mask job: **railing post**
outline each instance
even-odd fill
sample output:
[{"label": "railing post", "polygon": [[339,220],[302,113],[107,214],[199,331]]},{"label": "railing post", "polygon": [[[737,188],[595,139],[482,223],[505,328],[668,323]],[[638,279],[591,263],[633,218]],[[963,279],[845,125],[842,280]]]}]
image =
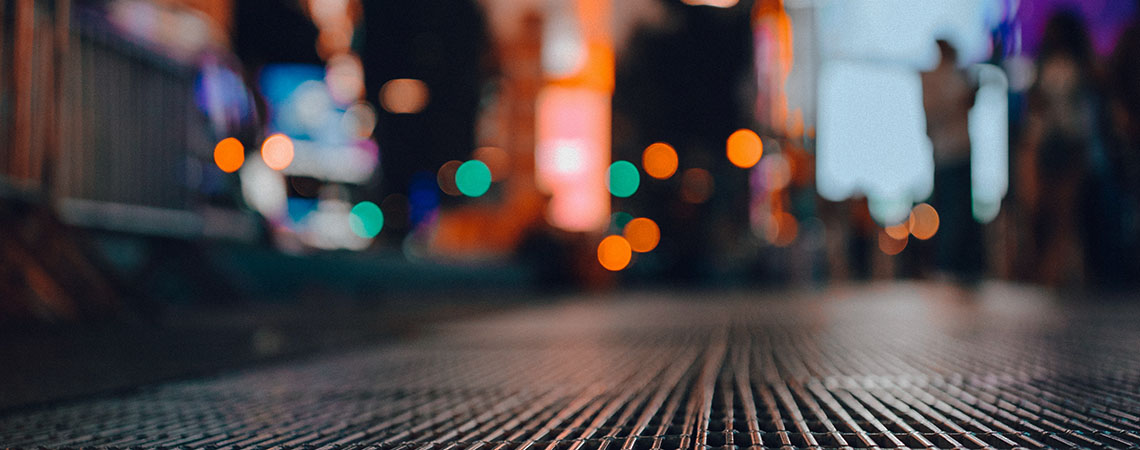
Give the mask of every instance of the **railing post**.
[{"label": "railing post", "polygon": [[32,116],[32,70],[34,27],[35,16],[33,0],[15,0],[13,32],[13,49],[11,71],[12,89],[12,117],[10,133],[11,138],[7,174],[12,178],[25,181],[30,175]]}]

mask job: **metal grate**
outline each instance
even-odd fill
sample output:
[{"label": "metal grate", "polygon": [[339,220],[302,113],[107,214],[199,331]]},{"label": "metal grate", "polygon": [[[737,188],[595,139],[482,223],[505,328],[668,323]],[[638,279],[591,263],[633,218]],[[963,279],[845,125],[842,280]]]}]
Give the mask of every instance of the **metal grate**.
[{"label": "metal grate", "polygon": [[646,294],[612,301],[575,302],[435,328],[423,337],[394,345],[201,380],[168,383],[127,394],[14,413],[0,419],[0,443],[17,447],[367,448],[413,450],[571,450],[726,449],[787,447],[926,448],[1140,446],[1140,315],[1135,307],[1118,305],[1069,308],[1049,303],[1033,292],[994,288],[970,299],[940,288],[904,285],[892,288],[818,294],[795,299],[767,300],[726,295],[671,299]]}]

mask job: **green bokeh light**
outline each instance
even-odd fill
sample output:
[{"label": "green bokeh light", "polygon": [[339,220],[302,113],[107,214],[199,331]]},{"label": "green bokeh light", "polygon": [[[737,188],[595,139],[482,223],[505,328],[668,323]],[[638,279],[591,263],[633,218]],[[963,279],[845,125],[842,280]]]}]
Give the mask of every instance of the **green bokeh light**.
[{"label": "green bokeh light", "polygon": [[350,227],[355,234],[363,238],[373,238],[383,229],[384,217],[380,207],[373,202],[365,201],[357,204],[351,209],[349,221]]},{"label": "green bokeh light", "polygon": [[460,192],[469,197],[477,197],[481,196],[487,192],[491,184],[491,172],[484,162],[476,160],[470,160],[462,164],[458,169],[455,177],[457,186]]},{"label": "green bokeh light", "polygon": [[638,189],[640,182],[640,175],[635,165],[627,161],[617,161],[610,165],[608,172],[608,187],[611,194],[618,197],[628,197],[634,194]]},{"label": "green bokeh light", "polygon": [[611,214],[610,232],[616,234],[620,234],[626,225],[627,224],[634,219],[634,216],[626,212],[621,211]]}]

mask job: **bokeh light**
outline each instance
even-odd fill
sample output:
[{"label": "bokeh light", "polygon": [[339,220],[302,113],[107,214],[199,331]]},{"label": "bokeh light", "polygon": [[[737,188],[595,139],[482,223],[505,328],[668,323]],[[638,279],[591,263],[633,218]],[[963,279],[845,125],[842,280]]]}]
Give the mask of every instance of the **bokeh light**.
[{"label": "bokeh light", "polygon": [[483,162],[489,168],[492,177],[492,181],[500,181],[507,177],[511,169],[511,159],[507,151],[501,148],[492,146],[487,146],[476,149],[473,155],[475,159]]},{"label": "bokeh light", "polygon": [[658,179],[667,179],[673,175],[678,168],[678,156],[674,148],[668,144],[659,142],[650,145],[643,151],[643,167],[646,173],[652,177]]},{"label": "bokeh light", "polygon": [[696,204],[704,203],[712,196],[715,187],[713,178],[707,170],[699,168],[690,168],[683,172],[681,182],[681,197],[684,202]]},{"label": "bokeh light", "polygon": [[331,55],[351,49],[352,34],[352,30],[348,28],[334,27],[329,28],[321,28],[318,33],[316,45],[318,54],[323,60]]},{"label": "bokeh light", "polygon": [[486,193],[490,187],[492,180],[492,176],[491,172],[485,163],[477,160],[470,160],[460,165],[455,175],[455,182],[460,192],[465,195],[471,197],[479,197]]},{"label": "bokeh light", "polygon": [[627,224],[635,218],[632,215],[623,211],[619,211],[611,214],[610,229],[615,233],[621,233]]},{"label": "bokeh light", "polygon": [[765,239],[770,243],[778,247],[785,247],[791,245],[798,236],[799,226],[797,219],[791,214],[787,212],[777,212],[769,216],[765,230]]},{"label": "bokeh light", "polygon": [[327,84],[321,81],[313,80],[306,80],[296,87],[281,106],[279,113],[275,113],[272,120],[275,129],[291,135],[316,134],[327,129],[329,119],[336,109],[336,104],[331,95]]},{"label": "bokeh light", "polygon": [[365,238],[372,238],[379,234],[383,227],[384,223],[384,216],[379,206],[372,202],[368,201],[364,201],[357,204],[351,209],[349,223],[352,230],[356,235]]},{"label": "bokeh light", "polygon": [[408,227],[416,228],[436,215],[440,203],[438,186],[434,174],[426,170],[413,173],[408,195]]},{"label": "bokeh light", "polygon": [[640,184],[640,176],[636,167],[632,163],[623,160],[614,162],[609,168],[607,174],[607,186],[611,194],[615,196],[624,198],[633,195],[637,190]]},{"label": "bokeh light", "polygon": [[459,196],[463,194],[459,189],[456,181],[456,177],[459,168],[462,164],[462,162],[455,160],[444,163],[437,172],[437,182],[441,191],[450,196]]},{"label": "bokeh light", "polygon": [[637,218],[632,220],[625,226],[623,234],[629,243],[632,250],[641,253],[649,252],[656,248],[660,240],[660,230],[657,224],[652,219],[646,218]]},{"label": "bokeh light", "polygon": [[[541,57],[542,68],[547,75],[557,78],[568,77],[580,72],[587,63],[587,51],[582,31],[570,7],[555,7],[550,9],[548,16],[543,25]],[[572,1],[566,4],[573,5]]]},{"label": "bokeh light", "polygon": [[740,0],[682,0],[683,4],[695,6],[707,6],[719,8],[729,8],[735,6]]},{"label": "bokeh light", "polygon": [[885,229],[880,231],[878,238],[878,245],[881,251],[888,255],[896,255],[902,252],[905,248],[908,242],[908,235],[904,235],[902,239],[897,239],[888,234]]},{"label": "bokeh light", "polygon": [[730,135],[726,144],[726,150],[727,156],[731,163],[741,168],[750,168],[760,161],[763,151],[763,144],[761,139],[754,131],[747,129],[740,129]]},{"label": "bokeh light", "polygon": [[602,266],[608,270],[613,271],[620,271],[629,265],[632,257],[632,249],[630,243],[623,236],[612,235],[603,239],[598,247],[598,259]]},{"label": "bokeh light", "polygon": [[916,238],[921,240],[925,240],[929,239],[935,235],[939,229],[940,221],[938,214],[934,207],[926,203],[920,203],[913,208],[907,222],[911,234]]},{"label": "bokeh light", "polygon": [[238,173],[241,183],[241,192],[246,204],[271,221],[281,220],[285,215],[287,211],[288,194],[284,176],[280,172],[272,170],[260,160],[254,158],[244,164]]},{"label": "bokeh light", "polygon": [[319,26],[332,24],[344,16],[347,12],[349,2],[346,0],[309,0],[308,4],[310,13],[315,23]]},{"label": "bokeh light", "polygon": [[363,102],[358,102],[347,109],[342,117],[342,127],[346,133],[357,138],[364,139],[371,137],[377,122],[377,118],[375,110],[369,105]]},{"label": "bokeh light", "polygon": [[426,106],[429,100],[429,89],[423,81],[415,79],[394,79],[387,82],[381,87],[380,96],[380,102],[382,107],[389,112],[397,114],[413,114],[422,111]]},{"label": "bokeh light", "polygon": [[222,140],[216,145],[213,156],[217,167],[224,172],[228,173],[232,173],[240,169],[244,162],[244,146],[237,138],[229,137]]},{"label": "bokeh light", "polygon": [[907,221],[910,212],[912,208],[913,202],[906,196],[883,196],[867,194],[867,204],[868,210],[872,218],[879,224],[895,224]]},{"label": "bokeh light", "polygon": [[364,91],[364,76],[362,64],[358,57],[350,53],[342,53],[330,58],[327,65],[325,80],[330,96],[338,103],[342,105],[350,104],[360,99]]},{"label": "bokeh light", "polygon": [[785,155],[778,154],[771,154],[761,160],[759,170],[763,171],[763,175],[767,189],[771,191],[783,189],[787,187],[790,183],[792,178],[791,165]]},{"label": "bokeh light", "polygon": [[909,227],[908,222],[904,222],[894,225],[885,227],[884,230],[889,236],[897,240],[906,239],[910,231]]},{"label": "bokeh light", "polygon": [[267,166],[274,170],[280,171],[285,169],[292,163],[294,156],[294,145],[291,139],[282,134],[274,134],[267,138],[264,142],[261,148],[261,156]]},{"label": "bokeh light", "polygon": [[354,216],[352,209],[353,205],[341,199],[329,196],[316,202],[302,202],[304,211],[300,217],[296,218],[296,238],[307,246],[328,250],[344,249],[353,250],[365,250],[372,242],[370,235],[357,233],[365,230],[361,228],[357,231],[354,227],[362,226],[363,222]]}]

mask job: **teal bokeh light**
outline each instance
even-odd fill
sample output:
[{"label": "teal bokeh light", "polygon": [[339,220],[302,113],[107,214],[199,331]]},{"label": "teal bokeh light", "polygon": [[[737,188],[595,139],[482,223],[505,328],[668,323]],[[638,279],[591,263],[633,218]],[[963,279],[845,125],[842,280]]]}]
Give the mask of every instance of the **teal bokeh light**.
[{"label": "teal bokeh light", "polygon": [[350,227],[355,234],[363,238],[373,238],[382,230],[384,222],[384,216],[379,206],[372,202],[366,201],[357,204],[351,209],[349,221]]},{"label": "teal bokeh light", "polygon": [[457,186],[460,192],[469,197],[477,197],[481,196],[487,192],[491,184],[491,172],[485,163],[477,160],[471,160],[462,164],[458,169],[455,177]]},{"label": "teal bokeh light", "polygon": [[615,196],[624,198],[633,195],[637,190],[640,183],[640,176],[638,170],[635,165],[627,161],[616,161],[609,167],[607,180],[609,192]]},{"label": "teal bokeh light", "polygon": [[619,211],[611,214],[610,232],[614,234],[620,234],[626,225],[635,218],[627,212]]}]

